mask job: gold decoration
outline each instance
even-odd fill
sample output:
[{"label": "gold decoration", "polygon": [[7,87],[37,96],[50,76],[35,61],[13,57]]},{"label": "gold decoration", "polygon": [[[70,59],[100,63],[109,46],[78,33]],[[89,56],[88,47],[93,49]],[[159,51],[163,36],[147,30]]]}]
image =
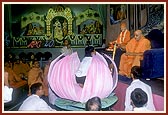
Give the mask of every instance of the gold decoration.
[{"label": "gold decoration", "polygon": [[81,13],[77,15],[75,19],[76,19],[76,23],[77,27],[78,25],[82,25],[80,24],[88,20],[93,20],[98,21],[102,26],[102,22],[101,19],[98,14],[100,14],[98,12],[90,8],[88,8],[88,9]]},{"label": "gold decoration", "polygon": [[42,19],[43,19],[44,15],[40,15],[36,13],[33,12],[29,14],[21,17],[21,28],[23,28],[27,26],[29,24],[35,22],[39,23],[43,28],[45,25],[43,20],[39,20]]},{"label": "gold decoration", "polygon": [[[55,10],[51,8],[49,9],[47,14],[45,22],[46,22],[47,28],[46,27],[47,32],[47,36],[50,37],[48,35],[52,35],[52,30],[50,30],[50,28],[52,25],[51,26],[51,21],[56,17],[62,17],[66,19],[67,21],[67,27],[68,25],[67,30],[68,30],[67,35],[71,35],[72,33],[72,23],[73,19],[71,11],[71,9],[67,7],[64,9],[63,6],[59,6],[55,8]],[[53,36],[55,36],[54,34]]]}]

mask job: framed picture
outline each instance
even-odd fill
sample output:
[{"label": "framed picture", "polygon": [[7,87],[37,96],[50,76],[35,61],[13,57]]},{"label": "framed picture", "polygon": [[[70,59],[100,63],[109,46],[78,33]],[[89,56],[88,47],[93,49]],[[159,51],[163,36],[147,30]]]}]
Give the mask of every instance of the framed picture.
[{"label": "framed picture", "polygon": [[121,4],[116,4],[118,5],[115,4],[111,4],[110,7],[110,22],[111,24],[115,24],[127,18],[127,5]]}]

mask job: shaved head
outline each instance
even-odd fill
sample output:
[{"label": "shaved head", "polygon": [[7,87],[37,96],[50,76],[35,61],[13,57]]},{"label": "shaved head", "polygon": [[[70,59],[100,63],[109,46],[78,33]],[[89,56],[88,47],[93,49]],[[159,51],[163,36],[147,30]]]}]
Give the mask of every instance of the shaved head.
[{"label": "shaved head", "polygon": [[136,30],[135,33],[140,34],[138,35],[142,34],[142,31],[141,30]]},{"label": "shaved head", "polygon": [[142,36],[142,31],[140,30],[136,30],[134,33],[135,38],[138,42],[140,40],[143,35]]}]

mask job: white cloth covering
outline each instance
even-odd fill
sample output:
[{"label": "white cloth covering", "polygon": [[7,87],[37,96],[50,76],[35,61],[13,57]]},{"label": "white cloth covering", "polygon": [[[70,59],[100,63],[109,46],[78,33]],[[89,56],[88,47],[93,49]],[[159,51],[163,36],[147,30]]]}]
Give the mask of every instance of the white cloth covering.
[{"label": "white cloth covering", "polygon": [[148,110],[154,111],[155,109],[153,102],[152,91],[150,86],[144,83],[138,79],[134,80],[133,80],[129,87],[126,89],[125,104],[125,111],[132,111],[133,109],[132,105],[131,104],[131,98],[130,100],[131,96],[131,93],[134,89],[139,88],[140,88],[144,91],[145,91],[148,97],[148,101],[146,107]]},{"label": "white cloth covering", "polygon": [[78,69],[75,74],[77,77],[81,77],[86,76],[92,60],[92,57],[84,57],[81,63],[80,64],[79,68]]},{"label": "white cloth covering", "polygon": [[6,103],[12,101],[12,98],[13,88],[9,88],[8,86],[4,86],[4,103]]},{"label": "white cloth covering", "polygon": [[19,111],[51,111],[55,110],[53,109],[42,99],[37,95],[34,94],[30,96],[25,100],[23,102],[19,109]]},{"label": "white cloth covering", "polygon": [[147,111],[151,111],[149,110],[145,107],[140,107],[138,108],[134,108],[134,111],[142,111],[140,112]]}]

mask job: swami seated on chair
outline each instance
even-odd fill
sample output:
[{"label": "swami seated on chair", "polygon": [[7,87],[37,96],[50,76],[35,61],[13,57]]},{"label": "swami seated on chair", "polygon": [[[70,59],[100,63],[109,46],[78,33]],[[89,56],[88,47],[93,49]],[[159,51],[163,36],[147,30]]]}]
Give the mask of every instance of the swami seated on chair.
[{"label": "swami seated on chair", "polygon": [[140,60],[143,60],[143,53],[147,50],[151,48],[151,45],[149,40],[144,37],[141,30],[136,30],[134,33],[134,38],[131,39],[126,46],[126,53],[122,54],[121,56],[119,68],[119,73],[120,75],[130,77],[131,68],[134,66],[140,66]]}]

